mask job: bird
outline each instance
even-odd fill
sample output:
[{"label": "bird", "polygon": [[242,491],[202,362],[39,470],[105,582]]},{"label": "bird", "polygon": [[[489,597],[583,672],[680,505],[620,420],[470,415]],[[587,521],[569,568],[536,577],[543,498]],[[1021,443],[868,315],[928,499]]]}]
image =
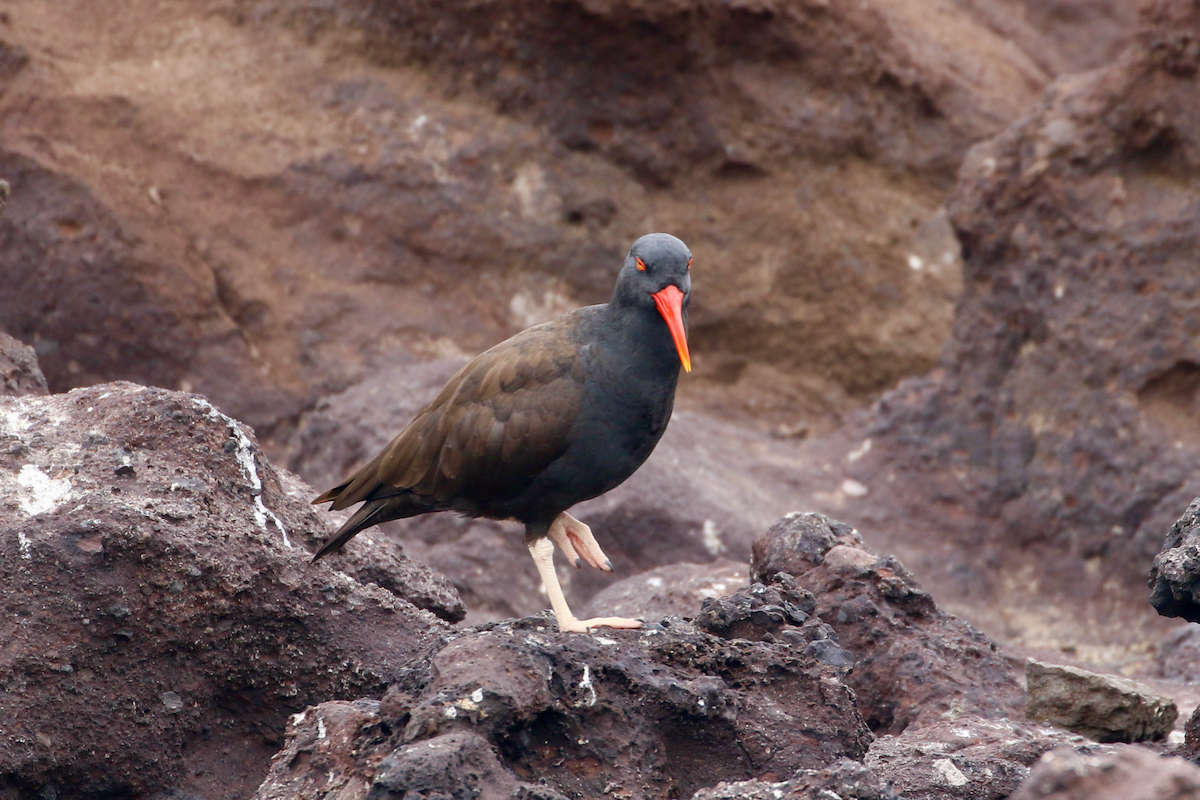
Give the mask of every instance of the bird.
[{"label": "bird", "polygon": [[628,629],[642,627],[643,621],[612,616],[580,620],[570,611],[553,566],[555,545],[571,564],[612,572],[612,565],[587,525],[566,513],[573,505],[611,490],[631,476],[650,455],[670,422],[680,370],[692,371],[687,335],[687,309],[690,301],[692,253],[683,241],[667,233],[651,233],[636,239],[624,260],[609,303],[580,308],[520,332],[487,350],[461,368],[430,403],[366,465],[312,501],[339,510],[363,504],[315,553],[313,562],[337,551],[360,531],[386,521],[441,511],[524,523],[526,543],[549,598],[560,632],[585,632],[597,627]]}]

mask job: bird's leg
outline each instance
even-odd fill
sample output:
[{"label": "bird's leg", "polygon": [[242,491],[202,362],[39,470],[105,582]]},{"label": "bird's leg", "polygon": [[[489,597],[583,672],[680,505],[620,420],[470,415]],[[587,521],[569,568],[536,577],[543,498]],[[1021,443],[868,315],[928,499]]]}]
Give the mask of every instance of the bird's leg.
[{"label": "bird's leg", "polygon": [[642,621],[617,617],[608,617],[579,620],[570,610],[558,580],[553,563],[554,544],[546,538],[536,538],[528,546],[551,603],[560,632],[587,632],[594,627],[606,627],[630,629],[643,627]]},{"label": "bird's leg", "polygon": [[593,567],[610,573],[613,569],[612,564],[600,547],[589,527],[564,511],[559,514],[551,524],[547,535],[563,552],[568,561],[577,567],[581,567],[581,558]]}]

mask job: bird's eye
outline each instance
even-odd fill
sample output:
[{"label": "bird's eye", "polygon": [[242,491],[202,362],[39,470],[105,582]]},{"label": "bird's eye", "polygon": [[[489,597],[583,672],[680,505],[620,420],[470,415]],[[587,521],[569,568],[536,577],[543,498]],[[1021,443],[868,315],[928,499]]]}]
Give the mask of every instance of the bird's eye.
[{"label": "bird's eye", "polygon": [[689,257],[689,259],[687,263],[687,269],[690,270],[690,267],[693,260],[693,257]]},{"label": "bird's eye", "polygon": [[646,271],[646,266],[643,260],[639,257],[635,257],[637,269],[640,271]]}]

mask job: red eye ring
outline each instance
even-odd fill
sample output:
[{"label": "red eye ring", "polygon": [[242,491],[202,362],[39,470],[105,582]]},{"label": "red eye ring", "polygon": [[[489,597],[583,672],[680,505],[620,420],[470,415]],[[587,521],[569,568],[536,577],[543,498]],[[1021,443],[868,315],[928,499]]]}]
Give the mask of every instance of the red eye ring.
[{"label": "red eye ring", "polygon": [[635,257],[636,266],[639,271],[646,271],[646,265],[640,257]]}]

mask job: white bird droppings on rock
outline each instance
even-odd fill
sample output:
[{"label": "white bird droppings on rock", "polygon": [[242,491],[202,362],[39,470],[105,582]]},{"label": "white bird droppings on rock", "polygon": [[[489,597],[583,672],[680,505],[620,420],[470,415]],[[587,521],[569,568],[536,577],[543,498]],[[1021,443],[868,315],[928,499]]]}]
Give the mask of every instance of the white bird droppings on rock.
[{"label": "white bird droppings on rock", "polygon": [[[19,509],[29,517],[34,517],[52,510],[70,500],[72,486],[68,479],[53,479],[33,464],[25,464],[17,475],[17,483],[25,490],[22,497],[18,499]],[[32,558],[30,542],[24,531],[18,529],[17,534],[19,549],[22,557],[28,561]]]},{"label": "white bird droppings on rock", "polygon": [[282,535],[284,545],[290,549],[292,546],[285,527],[279,517],[264,505],[261,497],[263,486],[256,467],[253,452],[253,445],[239,423],[216,409],[213,405],[203,398],[194,398],[194,402],[210,419],[226,425],[237,444],[236,457],[250,484],[254,505],[253,509],[256,523],[260,530],[266,532],[268,519],[275,525]]},{"label": "white bird droppings on rock", "polygon": [[586,699],[578,701],[574,704],[577,708],[582,706],[593,707],[597,701],[597,695],[594,686],[590,677],[590,669],[588,665],[584,663],[583,668],[583,677],[579,685],[579,689],[588,693]]},{"label": "white bird droppings on rock", "polygon": [[702,540],[705,547],[714,557],[726,550],[726,546],[721,538],[719,531],[714,521],[706,519],[704,522],[702,532]]},{"label": "white bird droppings on rock", "polygon": [[872,439],[866,438],[859,447],[847,454],[846,460],[852,463],[860,459],[870,451],[872,447]]},{"label": "white bird droppings on rock", "polygon": [[852,497],[860,497],[864,496],[868,493],[868,489],[864,484],[852,479],[845,479],[840,486],[840,490],[846,495]]}]

